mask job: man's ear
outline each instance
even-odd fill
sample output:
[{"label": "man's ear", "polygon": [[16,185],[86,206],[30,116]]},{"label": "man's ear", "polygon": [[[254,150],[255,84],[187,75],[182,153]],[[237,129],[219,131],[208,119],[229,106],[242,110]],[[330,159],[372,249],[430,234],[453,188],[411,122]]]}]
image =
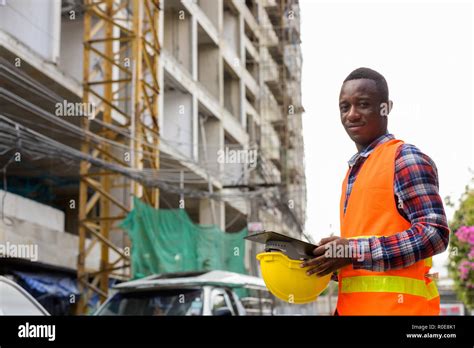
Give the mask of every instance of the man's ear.
[{"label": "man's ear", "polygon": [[391,111],[393,107],[393,102],[390,100],[387,101],[389,102],[385,102],[381,103],[380,108],[380,115],[385,117],[388,116]]}]

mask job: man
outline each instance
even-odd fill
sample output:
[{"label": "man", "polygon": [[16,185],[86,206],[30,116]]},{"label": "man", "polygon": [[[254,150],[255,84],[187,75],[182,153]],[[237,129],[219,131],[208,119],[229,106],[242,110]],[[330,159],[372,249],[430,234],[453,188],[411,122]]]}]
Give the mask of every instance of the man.
[{"label": "man", "polygon": [[[322,239],[314,251],[315,258],[307,261],[302,266],[310,266],[308,273],[322,276],[338,271],[339,288],[336,315],[439,315],[439,294],[429,272],[432,256],[445,251],[449,240],[449,231],[442,201],[438,192],[437,170],[433,161],[416,147],[395,139],[387,130],[388,115],[393,104],[389,97],[388,88],[385,78],[376,71],[366,68],[359,68],[350,73],[344,81],[340,92],[339,103],[341,122],[358,151],[349,161],[349,168],[343,183],[340,206],[341,237],[334,236]],[[343,256],[339,253],[335,254],[333,250],[344,250]]]}]

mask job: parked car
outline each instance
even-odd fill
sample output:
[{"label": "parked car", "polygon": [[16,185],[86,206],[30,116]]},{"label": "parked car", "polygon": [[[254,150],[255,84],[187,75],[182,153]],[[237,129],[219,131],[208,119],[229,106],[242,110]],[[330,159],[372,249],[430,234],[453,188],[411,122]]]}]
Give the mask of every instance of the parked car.
[{"label": "parked car", "polygon": [[[256,277],[223,271],[174,273],[150,276],[142,279],[121,283],[113,288],[113,293],[96,312],[95,315],[206,315],[226,316],[260,314],[269,315],[273,313],[269,302],[273,297],[266,288],[262,279]],[[240,300],[237,289],[245,289],[240,291],[253,294],[258,293],[258,297],[247,297]],[[243,305],[248,304],[248,309]]]},{"label": "parked car", "polygon": [[9,279],[3,276],[0,276],[0,315],[42,316],[48,316],[50,315],[46,309],[39,303],[24,289],[20,285]]}]

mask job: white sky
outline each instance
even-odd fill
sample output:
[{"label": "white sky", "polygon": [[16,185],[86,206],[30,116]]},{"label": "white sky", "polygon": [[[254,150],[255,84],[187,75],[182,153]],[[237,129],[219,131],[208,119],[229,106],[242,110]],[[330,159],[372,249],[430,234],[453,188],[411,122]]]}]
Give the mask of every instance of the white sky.
[{"label": "white sky", "polygon": [[[306,112],[303,117],[303,127],[305,146],[307,190],[308,199],[306,231],[318,240],[332,233],[339,236],[339,203],[342,180],[347,169],[347,161],[357,150],[340,123],[338,109],[338,98],[342,80],[355,68],[368,67],[376,70],[384,75],[389,85],[390,97],[394,102],[394,107],[389,117],[389,131],[399,138],[418,147],[435,161],[439,174],[441,198],[450,195],[456,203],[472,176],[467,168],[474,169],[473,116],[473,4],[466,1],[457,3],[445,2],[431,3],[411,1],[385,1],[353,2],[309,0],[300,0],[303,61],[303,102]],[[447,252],[435,258],[435,267],[445,262]],[[452,217],[454,210],[446,207],[448,219]]]}]

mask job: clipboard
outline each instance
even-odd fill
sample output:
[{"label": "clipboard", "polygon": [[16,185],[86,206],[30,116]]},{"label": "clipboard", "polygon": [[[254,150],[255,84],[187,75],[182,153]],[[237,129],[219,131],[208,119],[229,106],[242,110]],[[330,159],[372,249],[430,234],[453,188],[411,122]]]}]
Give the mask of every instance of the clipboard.
[{"label": "clipboard", "polygon": [[314,258],[313,251],[317,246],[313,244],[297,239],[272,231],[265,231],[249,235],[243,238],[249,241],[265,245],[265,251],[267,252],[278,251],[283,253],[291,259],[298,260],[305,260]]}]

